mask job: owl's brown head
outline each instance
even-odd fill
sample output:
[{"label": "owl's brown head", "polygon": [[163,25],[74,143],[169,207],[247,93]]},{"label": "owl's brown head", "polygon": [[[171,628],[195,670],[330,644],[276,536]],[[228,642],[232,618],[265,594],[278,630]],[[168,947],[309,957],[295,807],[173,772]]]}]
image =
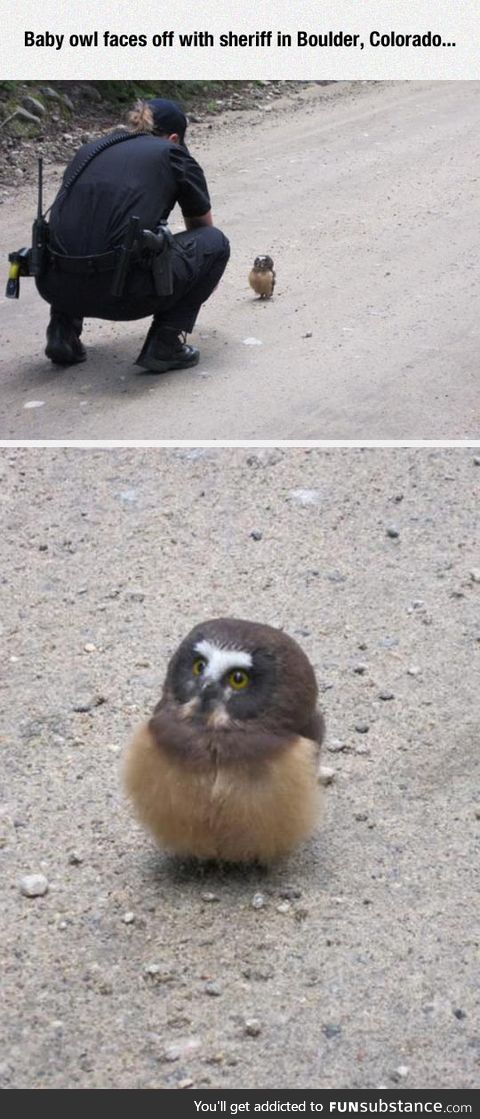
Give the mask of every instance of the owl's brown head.
[{"label": "owl's brown head", "polygon": [[255,258],[253,267],[255,271],[264,272],[272,271],[274,266],[272,258],[268,255],[260,255]]},{"label": "owl's brown head", "polygon": [[299,734],[315,711],[317,688],[314,671],[307,657],[298,644],[286,634],[270,626],[233,618],[220,618],[207,621],[195,627],[181,643],[169,664],[162,698],[156,710],[174,716],[184,727],[193,724],[199,733],[203,727],[217,730],[240,729],[276,735]]}]

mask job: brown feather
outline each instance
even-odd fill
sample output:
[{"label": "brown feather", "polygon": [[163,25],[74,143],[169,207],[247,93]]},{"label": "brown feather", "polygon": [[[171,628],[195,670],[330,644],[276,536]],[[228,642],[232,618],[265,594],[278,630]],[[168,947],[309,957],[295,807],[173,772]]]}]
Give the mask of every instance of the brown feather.
[{"label": "brown feather", "polygon": [[262,298],[271,298],[275,285],[276,276],[274,271],[262,271],[252,268],[249,277],[249,284],[258,295]]},{"label": "brown feather", "polygon": [[316,778],[316,762],[317,744],[305,738],[294,738],[283,751],[262,761],[261,766],[249,767],[242,764],[219,766],[213,762],[207,767],[194,767],[175,757],[152,735],[151,724],[141,727],[128,751],[125,769],[125,787],[140,820],[153,834],[159,844],[180,855],[237,862],[259,861],[265,864],[287,854],[313,832],[319,815],[320,793]]}]

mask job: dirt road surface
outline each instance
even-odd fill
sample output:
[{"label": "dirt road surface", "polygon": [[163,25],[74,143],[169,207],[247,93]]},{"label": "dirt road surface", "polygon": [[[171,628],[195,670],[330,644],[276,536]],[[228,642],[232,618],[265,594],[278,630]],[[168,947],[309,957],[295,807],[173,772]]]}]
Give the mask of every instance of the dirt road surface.
[{"label": "dirt road surface", "polygon": [[[310,85],[296,99],[229,116],[213,126],[191,125],[190,146],[205,168],[212,193],[215,219],[232,240],[232,259],[221,287],[202,313],[192,339],[203,351],[199,369],[157,377],[140,375],[133,365],[148,324],[111,324],[90,320],[87,325],[88,364],[63,372],[53,369],[43,356],[47,309],[27,280],[20,303],[1,301],[2,343],[0,437],[74,439],[291,439],[478,438],[480,322],[476,287],[480,246],[476,216],[479,180],[478,133],[480,82],[422,82]],[[28,240],[34,205],[34,186],[11,193],[1,206],[2,254]],[[262,251],[273,254],[279,278],[274,299],[266,305],[256,300],[246,283],[253,257]]]},{"label": "dirt road surface", "polygon": [[[472,451],[96,451],[4,450],[0,460],[3,525],[1,537],[3,673],[1,833],[3,977],[0,1076],[5,1088],[473,1088],[480,1083],[478,908],[480,809],[478,657],[480,653],[480,467]],[[228,612],[285,627],[303,646],[315,666],[328,727],[323,761],[335,770],[317,837],[269,873],[194,869],[160,853],[132,818],[118,784],[122,748],[156,701],[168,658],[191,625],[205,617]],[[24,876],[39,874],[50,884],[44,897],[25,897],[18,886]]]}]

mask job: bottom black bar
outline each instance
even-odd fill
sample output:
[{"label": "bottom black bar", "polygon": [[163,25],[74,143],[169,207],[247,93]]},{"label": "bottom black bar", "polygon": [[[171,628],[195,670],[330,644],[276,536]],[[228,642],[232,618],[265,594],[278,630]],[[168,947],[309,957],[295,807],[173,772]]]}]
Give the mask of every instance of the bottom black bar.
[{"label": "bottom black bar", "polygon": [[[347,1115],[390,1115],[465,1116],[480,1117],[479,1094],[478,1089],[400,1090],[391,1089],[369,1090],[285,1090],[199,1089],[184,1084],[181,1089],[133,1089],[145,1098],[137,1106],[159,1118],[188,1119],[192,1117],[227,1116],[256,1116],[272,1114],[287,1114],[332,1117]],[[117,1096],[125,1091],[106,1089],[107,1096]],[[81,1095],[92,1094],[92,1089],[86,1089]],[[45,1093],[54,1095],[50,1089]]]}]

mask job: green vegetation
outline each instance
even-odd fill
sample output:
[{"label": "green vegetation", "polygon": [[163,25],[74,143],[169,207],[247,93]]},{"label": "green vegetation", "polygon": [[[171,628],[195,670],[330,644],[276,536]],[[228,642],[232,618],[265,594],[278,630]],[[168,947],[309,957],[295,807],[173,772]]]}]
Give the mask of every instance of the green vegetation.
[{"label": "green vegetation", "polygon": [[101,94],[103,99],[123,103],[130,103],[138,97],[148,97],[158,96],[178,100],[188,108],[193,102],[209,100],[215,95],[219,97],[236,86],[245,85],[249,83],[235,83],[224,81],[212,81],[208,82],[196,81],[144,81],[140,82],[128,81],[100,81],[87,83],[96,87]]},{"label": "green vegetation", "polygon": [[85,86],[95,88],[101,96],[103,101],[125,105],[131,103],[138,97],[146,97],[161,96],[180,101],[188,109],[194,104],[212,104],[216,110],[215,98],[221,98],[233,92],[240,92],[250,86],[260,84],[255,82],[227,81],[157,81],[153,80],[137,81],[48,81],[41,82],[37,81],[24,82],[0,81],[0,100],[4,102],[19,94],[27,86],[32,93],[41,85],[48,85],[59,92],[68,93],[72,88]]}]

